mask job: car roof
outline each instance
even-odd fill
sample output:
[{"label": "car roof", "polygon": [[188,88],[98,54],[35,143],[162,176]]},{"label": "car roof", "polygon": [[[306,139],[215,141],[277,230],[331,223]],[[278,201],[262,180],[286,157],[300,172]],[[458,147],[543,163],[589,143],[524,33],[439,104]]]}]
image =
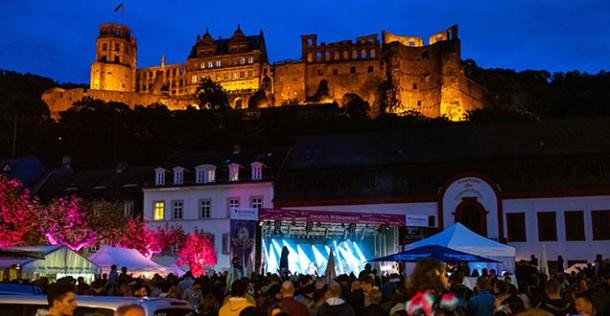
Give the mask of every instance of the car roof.
[{"label": "car roof", "polygon": [[[133,297],[101,296],[91,296],[79,295],[77,298],[77,302],[79,306],[106,308],[116,309],[120,306],[127,304],[152,305],[158,308],[165,308],[169,307],[190,309],[191,306],[188,302],[176,299],[166,298],[160,298],[156,297],[152,298],[144,297],[145,298]],[[48,305],[48,304],[46,295],[0,295],[0,304],[5,303],[15,303],[38,304]]]}]

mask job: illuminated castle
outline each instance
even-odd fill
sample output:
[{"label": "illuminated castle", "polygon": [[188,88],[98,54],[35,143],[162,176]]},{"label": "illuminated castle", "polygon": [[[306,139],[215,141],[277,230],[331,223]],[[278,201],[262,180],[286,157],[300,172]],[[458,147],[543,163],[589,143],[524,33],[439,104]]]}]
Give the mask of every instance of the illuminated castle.
[{"label": "illuminated castle", "polygon": [[[195,92],[202,78],[208,77],[220,83],[229,95],[230,106],[239,109],[255,107],[260,108],[296,104],[335,102],[342,106],[346,95],[356,95],[368,102],[375,114],[383,111],[402,114],[414,111],[428,117],[446,116],[452,120],[461,120],[468,110],[483,107],[484,90],[465,76],[460,55],[460,42],[457,36],[457,25],[431,36],[426,46],[422,38],[400,36],[382,31],[381,42],[376,34],[359,37],[354,43],[350,40],[331,43],[318,43],[316,34],[302,35],[302,53],[300,59],[269,64],[263,32],[247,37],[238,26],[231,38],[214,40],[207,30],[204,35],[198,35],[186,62],[178,64],[166,64],[163,56],[159,66],[137,69],[137,42],[128,27],[118,24],[102,24],[96,43],[96,58],[91,67],[90,89],[70,89],[52,88],[41,96],[54,116],[70,107],[72,103],[86,96],[109,101],[123,102],[131,107],[161,103],[174,111],[196,103]],[[254,101],[253,96],[259,90],[263,92]]]}]

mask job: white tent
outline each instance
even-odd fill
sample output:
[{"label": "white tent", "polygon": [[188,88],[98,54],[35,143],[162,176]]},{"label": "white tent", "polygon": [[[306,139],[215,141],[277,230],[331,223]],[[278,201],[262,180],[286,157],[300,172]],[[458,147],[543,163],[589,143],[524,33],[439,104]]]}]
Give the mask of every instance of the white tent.
[{"label": "white tent", "polygon": [[[58,278],[68,275],[75,277],[82,276],[89,281],[93,280],[94,275],[98,273],[100,269],[97,265],[78,253],[64,246],[56,245],[45,245],[41,246],[13,247],[2,248],[6,250],[4,255],[0,256],[0,270],[16,277],[28,278],[31,279],[45,276],[52,280]],[[9,255],[12,251],[16,255]]]},{"label": "white tent", "polygon": [[142,275],[147,277],[151,277],[156,273],[164,276],[173,272],[170,268],[162,266],[147,258],[135,249],[122,248],[116,247],[104,246],[88,258],[90,260],[98,265],[102,268],[103,273],[108,273],[112,265],[115,264],[119,270],[123,267],[127,267],[128,272],[136,276]]},{"label": "white tent", "polygon": [[443,231],[427,238],[407,245],[406,250],[428,245],[438,245],[471,254],[493,259],[500,262],[502,264],[492,264],[494,263],[483,264],[483,266],[491,266],[496,269],[499,274],[502,270],[514,272],[514,263],[516,252],[514,247],[502,244],[477,234],[458,222],[453,225],[448,227]]}]

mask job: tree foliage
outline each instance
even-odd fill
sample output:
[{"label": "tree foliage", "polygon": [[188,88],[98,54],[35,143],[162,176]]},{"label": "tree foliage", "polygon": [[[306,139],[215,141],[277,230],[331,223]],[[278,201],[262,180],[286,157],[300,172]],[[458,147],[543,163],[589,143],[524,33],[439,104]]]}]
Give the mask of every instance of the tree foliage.
[{"label": "tree foliage", "polygon": [[88,219],[88,212],[81,207],[79,198],[73,196],[68,198],[61,198],[54,200],[48,205],[42,208],[37,215],[36,220],[40,231],[46,238],[51,245],[63,245],[75,251],[77,251],[84,247],[88,247],[96,242],[96,233],[94,228],[90,226]]},{"label": "tree foliage", "polygon": [[196,229],[191,233],[189,234],[183,247],[178,252],[178,260],[177,264],[181,265],[184,264],[188,264],[193,275],[197,277],[205,274],[205,266],[214,266],[217,262],[217,259],[213,244],[207,235],[201,230]]},{"label": "tree foliage", "polygon": [[222,86],[217,82],[208,77],[204,77],[201,81],[197,89],[196,94],[198,98],[199,102],[200,109],[219,109],[228,107],[229,104],[228,95]]},{"label": "tree foliage", "polygon": [[22,244],[28,233],[35,227],[35,222],[31,220],[38,212],[40,208],[36,200],[31,200],[29,190],[21,188],[21,184],[16,180],[10,180],[0,173],[0,247],[18,245]]}]

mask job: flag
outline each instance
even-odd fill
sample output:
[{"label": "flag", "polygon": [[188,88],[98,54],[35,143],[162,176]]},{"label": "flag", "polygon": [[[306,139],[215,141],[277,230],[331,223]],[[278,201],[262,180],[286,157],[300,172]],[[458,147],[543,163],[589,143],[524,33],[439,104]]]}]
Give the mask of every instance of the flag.
[{"label": "flag", "polygon": [[113,11],[113,12],[117,13],[115,12],[121,11],[124,7],[124,3],[121,3],[115,7]]},{"label": "flag", "polygon": [[248,258],[247,267],[248,277],[250,277],[252,273],[252,272],[256,272],[255,265],[256,248],[253,244],[252,249]]},{"label": "flag", "polygon": [[541,256],[539,262],[539,271],[544,274],[548,276],[549,276],[548,259],[546,248],[544,244],[542,246],[542,251]]},{"label": "flag", "polygon": [[336,278],[336,274],[334,260],[334,256],[333,251],[334,250],[330,249],[329,258],[328,256],[327,266],[325,271],[324,278],[327,283],[328,284]]}]

